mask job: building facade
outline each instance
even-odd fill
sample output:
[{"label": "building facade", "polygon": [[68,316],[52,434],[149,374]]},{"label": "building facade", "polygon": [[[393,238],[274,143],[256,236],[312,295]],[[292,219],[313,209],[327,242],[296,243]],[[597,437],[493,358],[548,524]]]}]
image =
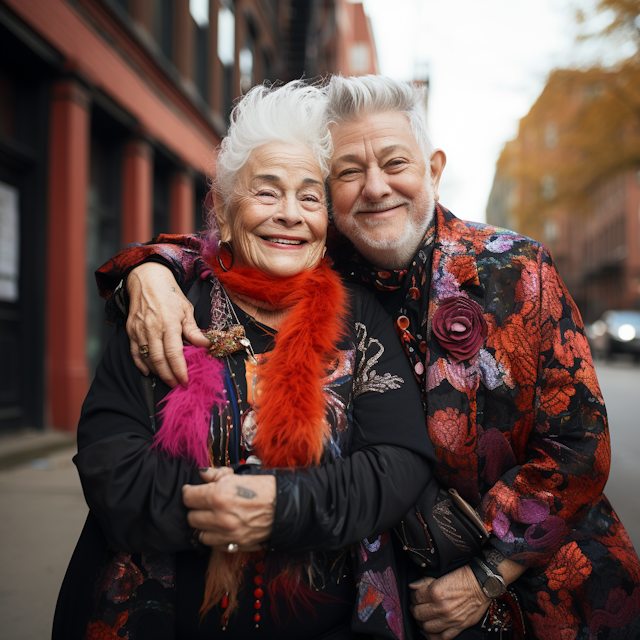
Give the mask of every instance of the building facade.
[{"label": "building facade", "polygon": [[[215,171],[215,151],[225,132],[233,101],[256,83],[314,76],[330,72],[363,73],[378,70],[371,28],[360,4],[323,0],[0,0],[0,363],[0,433],[21,427],[75,429],[83,400],[111,330],[103,322],[103,304],[96,292],[93,271],[129,242],[144,242],[161,232],[180,233],[201,229],[208,177]],[[368,54],[346,54],[363,41]],[[351,55],[357,66],[345,60]]]},{"label": "building facade", "polygon": [[579,283],[575,288],[576,297],[586,318],[595,321],[607,310],[640,309],[640,170],[631,169],[616,176],[604,180],[593,188],[591,195],[591,207],[587,220],[580,227],[582,231],[580,240]]},{"label": "building facade", "polygon": [[[559,271],[586,321],[596,321],[606,309],[640,309],[640,167],[631,162],[613,171],[604,169],[598,176],[598,165],[584,166],[591,176],[586,184],[575,179],[589,157],[581,154],[582,142],[576,123],[594,101],[602,97],[615,72],[559,70],[552,74],[542,94],[527,116],[521,120],[517,138],[507,143],[499,159],[487,208],[487,221],[535,238],[549,246]],[[627,126],[609,139],[615,143],[636,133]]]}]

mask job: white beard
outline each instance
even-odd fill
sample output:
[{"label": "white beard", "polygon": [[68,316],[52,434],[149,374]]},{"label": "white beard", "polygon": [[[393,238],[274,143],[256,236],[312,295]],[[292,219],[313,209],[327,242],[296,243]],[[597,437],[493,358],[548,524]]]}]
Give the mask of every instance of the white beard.
[{"label": "white beard", "polygon": [[359,199],[354,205],[346,220],[337,215],[334,220],[337,229],[351,240],[358,251],[370,262],[376,267],[386,269],[402,269],[408,266],[420,245],[434,214],[435,196],[432,184],[429,180],[426,185],[426,194],[411,201],[405,201],[408,208],[407,222],[403,234],[398,238],[383,238],[379,239],[371,238],[367,233],[367,229],[373,229],[387,224],[385,220],[379,220],[368,218],[361,219],[356,223],[357,212],[372,209],[362,205]]}]

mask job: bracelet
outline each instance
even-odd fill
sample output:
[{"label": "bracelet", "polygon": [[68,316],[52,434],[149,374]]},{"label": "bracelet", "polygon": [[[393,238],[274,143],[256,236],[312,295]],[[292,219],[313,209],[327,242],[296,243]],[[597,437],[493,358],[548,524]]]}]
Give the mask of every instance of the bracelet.
[{"label": "bracelet", "polygon": [[489,549],[482,549],[482,554],[484,555],[485,563],[491,568],[499,573],[498,567],[506,558],[501,552],[496,549],[490,547]]},{"label": "bracelet", "polygon": [[506,593],[507,587],[503,577],[497,570],[494,572],[480,559],[475,556],[469,566],[473,572],[485,596],[492,600]]}]

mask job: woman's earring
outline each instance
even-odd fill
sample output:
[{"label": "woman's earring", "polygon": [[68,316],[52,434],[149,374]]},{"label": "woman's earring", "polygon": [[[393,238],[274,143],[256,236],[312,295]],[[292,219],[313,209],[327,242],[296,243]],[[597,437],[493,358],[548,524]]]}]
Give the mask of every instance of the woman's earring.
[{"label": "woman's earring", "polygon": [[327,251],[327,247],[326,246],[323,248],[323,252],[322,256],[323,260],[326,255]]},{"label": "woman's earring", "polygon": [[[231,242],[225,241],[219,243],[219,247],[217,257],[218,262],[221,268],[224,272],[228,272],[232,268],[234,263],[234,259],[233,250]],[[223,249],[228,252],[231,257],[231,262],[228,266],[224,264],[221,255]]]}]

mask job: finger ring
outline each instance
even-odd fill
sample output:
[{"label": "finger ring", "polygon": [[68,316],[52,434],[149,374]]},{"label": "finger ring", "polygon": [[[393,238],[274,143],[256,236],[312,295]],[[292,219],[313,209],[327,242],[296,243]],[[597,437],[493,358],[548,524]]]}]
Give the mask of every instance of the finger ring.
[{"label": "finger ring", "polygon": [[204,530],[199,530],[197,533],[197,537],[199,542],[202,543],[202,539],[205,532]]},{"label": "finger ring", "polygon": [[239,548],[237,544],[233,543],[229,543],[227,547],[227,553],[235,553],[237,552]]},{"label": "finger ring", "polygon": [[149,357],[149,346],[147,345],[141,345],[139,348],[140,355],[145,359]]}]

